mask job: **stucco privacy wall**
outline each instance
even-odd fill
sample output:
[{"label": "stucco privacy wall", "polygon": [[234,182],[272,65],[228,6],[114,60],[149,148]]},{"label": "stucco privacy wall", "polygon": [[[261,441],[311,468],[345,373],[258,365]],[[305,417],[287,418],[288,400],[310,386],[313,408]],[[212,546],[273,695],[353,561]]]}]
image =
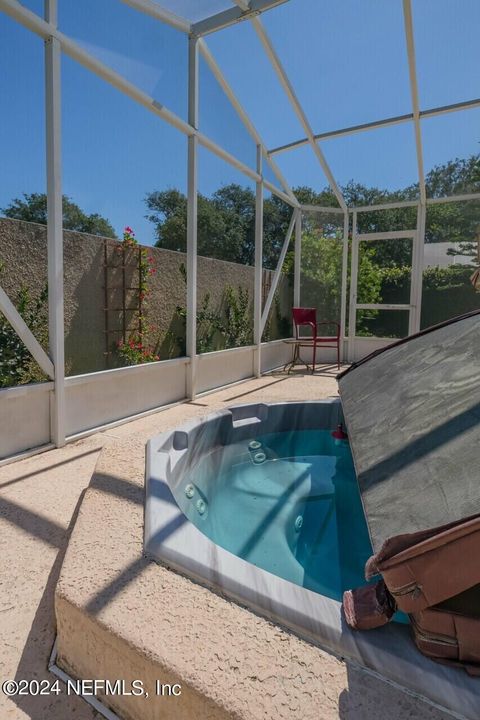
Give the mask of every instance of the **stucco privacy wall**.
[{"label": "stucco privacy wall", "polygon": [[[74,231],[64,231],[65,352],[68,375],[102,370],[106,369],[105,344],[104,238]],[[33,297],[37,297],[45,286],[47,278],[47,240],[46,227],[38,224],[4,218],[0,218],[0,284],[15,303],[20,287],[28,288]],[[175,311],[177,306],[186,306],[186,286],[179,267],[186,264],[186,254],[157,248],[150,248],[157,272],[149,278],[148,320],[157,326],[161,346],[160,359],[168,358],[166,335],[169,329],[175,335],[181,334],[182,328]],[[207,293],[211,295],[210,308],[221,311],[225,286],[246,288],[253,303],[254,267],[198,256],[198,300],[200,304]],[[279,286],[280,311],[284,315],[289,317],[292,298],[292,292],[287,278],[282,277]],[[108,257],[116,264],[120,259],[115,252],[118,242],[108,238]],[[115,308],[122,299],[118,290],[110,290],[108,301],[109,307]],[[118,269],[110,271],[109,284],[119,287],[121,282]],[[111,327],[119,324],[119,314],[113,311],[109,314]],[[264,285],[269,287],[273,271],[264,271]],[[138,278],[132,278],[132,285],[137,284]]]}]

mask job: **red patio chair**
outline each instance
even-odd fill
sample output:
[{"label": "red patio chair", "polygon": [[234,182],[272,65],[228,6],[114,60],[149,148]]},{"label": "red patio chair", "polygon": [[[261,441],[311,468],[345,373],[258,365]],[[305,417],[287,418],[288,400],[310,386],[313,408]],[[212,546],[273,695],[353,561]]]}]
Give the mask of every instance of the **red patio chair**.
[{"label": "red patio chair", "polygon": [[[299,345],[306,347],[313,347],[313,372],[315,372],[316,356],[316,350],[317,346],[336,348],[337,352],[337,366],[340,370],[340,324],[335,321],[322,321],[317,323],[316,314],[316,308],[304,308],[298,307],[292,309],[296,340],[302,341]],[[328,326],[336,328],[336,335],[318,335],[318,326]],[[300,335],[300,328],[305,326],[310,326],[312,333],[311,335]]]}]

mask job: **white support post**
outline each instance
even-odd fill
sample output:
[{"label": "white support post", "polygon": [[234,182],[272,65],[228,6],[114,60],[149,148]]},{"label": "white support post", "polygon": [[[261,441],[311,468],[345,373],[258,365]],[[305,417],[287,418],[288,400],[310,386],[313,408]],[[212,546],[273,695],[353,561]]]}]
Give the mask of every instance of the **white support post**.
[{"label": "white support post", "polygon": [[[50,37],[45,39],[45,86],[46,134],[47,203],[48,286],[49,334],[50,355],[54,366],[54,390],[51,407],[51,438],[56,447],[65,445],[65,375],[64,352],[64,300],[63,277],[63,223],[61,169],[61,88],[60,72],[61,48],[58,39]],[[57,27],[57,0],[45,0],[45,19],[47,23]]]},{"label": "white support post", "polygon": [[[262,295],[263,285],[262,281],[263,271],[263,182],[256,182],[256,189],[255,212],[255,266],[254,289],[254,342],[256,346],[254,365],[254,374],[257,378],[261,376],[261,352],[262,330],[261,322],[262,312]],[[262,165],[263,157],[262,148],[260,144],[257,145],[257,172],[262,176]]]},{"label": "white support post", "polygon": [[348,262],[348,257],[349,239],[348,235],[349,231],[349,214],[347,211],[344,215],[343,240],[342,263],[341,286],[340,328],[341,338],[341,358],[344,363],[346,360],[346,344],[345,340],[346,336],[346,316],[347,296]]},{"label": "white support post", "polygon": [[295,209],[292,214],[290,222],[281,252],[277,266],[275,270],[271,286],[266,300],[261,319],[261,332],[263,333],[268,317],[274,296],[276,291],[287,252],[294,228],[297,215],[297,211]]},{"label": "white support post", "polygon": [[426,192],[424,171],[422,141],[420,121],[420,114],[419,99],[416,67],[411,0],[403,0],[403,8],[406,40],[409,68],[411,96],[412,100],[413,114],[417,159],[418,174],[420,194],[420,200],[422,204],[426,204]]},{"label": "white support post", "polygon": [[[294,272],[293,307],[301,307],[301,255],[302,233],[302,221],[303,217],[301,208],[296,210],[295,231],[294,258]],[[292,317],[292,336],[295,336],[295,324]]]},{"label": "white support post", "polygon": [[[187,372],[187,397],[194,401],[196,394],[197,353],[197,199],[197,180],[198,140],[196,135],[189,135],[188,140],[187,218],[187,305],[186,328],[186,352],[190,362]],[[190,37],[188,43],[188,121],[194,128],[198,129],[198,38]]]},{"label": "white support post", "polygon": [[352,232],[352,246],[351,267],[350,288],[349,311],[348,346],[348,360],[351,364],[355,359],[356,315],[357,293],[358,265],[358,257],[357,222],[357,214],[355,210],[353,213]]},{"label": "white support post", "polygon": [[[427,201],[424,171],[422,139],[420,119],[421,115],[420,109],[416,66],[414,36],[411,0],[403,0],[404,25],[407,49],[414,126],[420,198],[417,216],[417,226],[412,249],[412,263],[408,334],[419,332],[421,317],[422,288],[423,270],[423,255],[426,215],[426,205]],[[394,233],[385,233],[384,238],[388,235],[394,236]],[[363,237],[368,240],[368,235]],[[399,305],[394,309],[400,309]]]},{"label": "white support post", "polygon": [[417,216],[417,228],[412,255],[412,267],[411,284],[410,303],[411,307],[409,321],[409,334],[413,334],[420,331],[422,296],[424,253],[424,249],[426,218],[426,205],[419,202]]},{"label": "white support post", "polygon": [[294,296],[293,301],[294,307],[300,307],[301,298],[301,260],[302,238],[302,212],[299,208],[297,211],[295,223],[295,235],[294,258]]}]

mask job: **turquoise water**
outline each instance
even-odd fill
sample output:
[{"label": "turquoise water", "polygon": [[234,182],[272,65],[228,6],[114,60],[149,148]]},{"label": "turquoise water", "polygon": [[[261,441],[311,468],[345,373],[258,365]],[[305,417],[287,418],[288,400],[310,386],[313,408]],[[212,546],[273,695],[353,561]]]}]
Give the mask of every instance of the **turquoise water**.
[{"label": "turquoise water", "polygon": [[[358,489],[349,443],[336,444],[329,431],[303,430],[252,437],[243,442],[215,449],[201,459],[187,479],[179,503],[189,519],[215,543],[259,567],[294,583],[340,601],[343,591],[365,583],[364,566],[372,551]],[[261,446],[250,450],[252,440]]]}]

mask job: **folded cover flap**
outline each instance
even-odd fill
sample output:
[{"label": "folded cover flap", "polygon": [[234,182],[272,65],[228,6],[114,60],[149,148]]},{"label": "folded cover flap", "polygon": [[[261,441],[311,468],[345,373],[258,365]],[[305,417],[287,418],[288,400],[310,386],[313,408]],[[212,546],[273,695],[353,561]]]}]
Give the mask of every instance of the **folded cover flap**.
[{"label": "folded cover flap", "polygon": [[455,320],[396,344],[362,362],[339,378],[339,388],[362,500],[374,551],[378,554],[388,538],[426,531],[433,528],[457,522],[480,512],[480,473],[478,459],[480,443],[480,311]]},{"label": "folded cover flap", "polygon": [[367,579],[376,573],[380,573],[399,608],[405,612],[413,613],[442,602],[480,583],[480,565],[478,558],[480,551],[480,514],[462,521],[415,534],[405,535],[389,539],[378,554],[368,561],[366,569]]},{"label": "folded cover flap", "polygon": [[480,624],[479,620],[459,615],[453,615],[458,644],[459,660],[464,663],[473,663],[480,664]]},{"label": "folded cover flap", "polygon": [[462,536],[480,531],[480,515],[476,514],[462,520],[415,533],[408,533],[388,538],[384,543],[377,554],[371,557],[367,563],[366,572],[367,580],[383,570],[394,567],[415,557],[435,549],[442,545],[453,541]]}]

